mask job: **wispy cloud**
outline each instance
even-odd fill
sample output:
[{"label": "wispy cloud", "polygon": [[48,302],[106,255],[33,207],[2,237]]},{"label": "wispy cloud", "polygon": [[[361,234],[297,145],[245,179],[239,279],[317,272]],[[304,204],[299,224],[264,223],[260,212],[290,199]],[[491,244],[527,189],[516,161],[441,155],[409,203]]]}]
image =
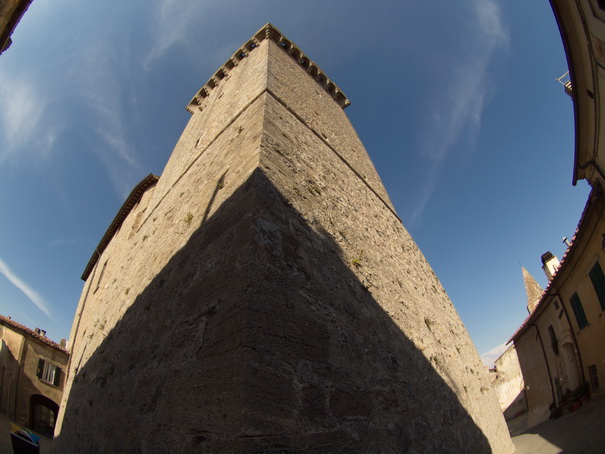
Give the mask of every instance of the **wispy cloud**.
[{"label": "wispy cloud", "polygon": [[23,319],[27,320],[29,322],[29,326],[34,326],[36,325],[36,321],[30,317],[25,313],[24,312],[20,312],[21,315]]},{"label": "wispy cloud", "polygon": [[0,274],[4,275],[9,281],[29,298],[50,320],[54,321],[48,305],[42,297],[33,289],[13,273],[7,264],[0,258]]},{"label": "wispy cloud", "polygon": [[109,173],[114,189],[119,197],[124,197],[130,189],[131,182],[129,177],[132,170],[140,170],[141,166],[134,148],[131,144],[130,136],[127,128],[128,122],[120,83],[126,75],[118,73],[120,66],[116,60],[116,54],[108,43],[95,43],[83,47],[83,52],[75,59],[78,63],[78,70],[74,72],[78,94],[85,106],[93,132],[101,139],[101,143],[96,143],[90,148],[103,163]]},{"label": "wispy cloud", "polygon": [[480,355],[480,357],[484,365],[491,367],[493,366],[495,361],[506,351],[508,347],[505,342],[499,345]]},{"label": "wispy cloud", "polygon": [[151,63],[164,55],[166,51],[179,42],[184,42],[189,34],[189,28],[195,21],[196,17],[195,12],[199,9],[202,2],[177,0],[160,0],[159,4],[155,11],[155,26],[154,37],[155,39],[151,48],[144,59],[144,69],[148,70]]},{"label": "wispy cloud", "polygon": [[47,247],[50,249],[53,248],[58,247],[62,247],[66,245],[74,245],[78,243],[76,239],[61,237],[63,238],[58,238],[49,243]]},{"label": "wispy cloud", "polygon": [[473,23],[466,28],[474,33],[468,41],[473,44],[463,46],[452,65],[448,67],[449,82],[431,103],[429,119],[422,133],[423,139],[420,149],[421,156],[427,162],[428,168],[419,201],[411,217],[411,222],[415,221],[423,212],[434,191],[445,163],[450,156],[455,146],[464,138],[471,146],[474,142],[481,126],[481,120],[488,92],[488,67],[496,51],[507,48],[509,41],[508,32],[502,21],[497,3],[493,0],[471,0],[471,6]]},{"label": "wispy cloud", "polygon": [[3,145],[0,151],[0,162],[6,160],[9,156],[29,143],[35,143],[35,147],[31,147],[41,154],[42,158],[52,147],[57,133],[46,125],[42,127],[41,123],[45,115],[48,102],[43,90],[36,88],[37,84],[27,77],[13,77],[0,73],[0,130]]}]

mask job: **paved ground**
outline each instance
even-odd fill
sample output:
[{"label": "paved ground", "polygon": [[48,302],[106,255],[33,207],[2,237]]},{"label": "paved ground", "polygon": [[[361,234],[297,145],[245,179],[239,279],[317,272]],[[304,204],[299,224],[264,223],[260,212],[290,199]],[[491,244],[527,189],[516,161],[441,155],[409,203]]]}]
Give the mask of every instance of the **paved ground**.
[{"label": "paved ground", "polygon": [[[12,446],[10,438],[10,422],[11,420],[4,415],[0,414],[0,454],[13,454]],[[42,437],[40,444],[41,448],[40,450],[40,454],[49,454],[52,445],[52,441],[48,438]]]},{"label": "paved ground", "polygon": [[605,454],[605,395],[593,399],[576,411],[554,420],[550,420],[532,428],[519,435],[513,437],[513,441],[516,447],[516,454],[553,454],[557,453],[574,454]]},{"label": "paved ground", "polygon": [[[605,454],[605,395],[592,400],[575,412],[563,416],[555,420],[550,420],[532,428],[519,435],[512,437],[516,450],[515,454]],[[0,414],[0,454],[13,454],[10,438],[10,420],[5,416]],[[43,437],[41,441],[41,454],[49,454],[52,443],[50,439]],[[513,434],[517,432],[524,421],[522,416],[508,424]]]}]

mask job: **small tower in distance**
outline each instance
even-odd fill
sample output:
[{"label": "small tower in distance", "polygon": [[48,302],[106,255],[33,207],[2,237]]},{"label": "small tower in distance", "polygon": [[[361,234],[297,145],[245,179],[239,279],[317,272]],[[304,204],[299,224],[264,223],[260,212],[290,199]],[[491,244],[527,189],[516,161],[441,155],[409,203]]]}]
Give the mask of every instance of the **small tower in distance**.
[{"label": "small tower in distance", "polygon": [[541,256],[542,268],[549,282],[550,282],[557,271],[560,263],[556,256],[549,251],[548,251]]},{"label": "small tower in distance", "polygon": [[57,452],[215,452],[219,453],[284,452],[342,453],[361,452],[436,452],[511,453],[514,449],[486,372],[460,318],[427,261],[401,223],[373,165],[343,110],[350,103],[340,89],[308,56],[271,24],[267,24],[230,57],[193,98],[187,108],[192,115],[160,178],[149,176],[132,191],[94,252],[83,275],[85,283],[72,328],[71,363],[53,448]]},{"label": "small tower in distance", "polygon": [[537,282],[533,276],[522,266],[522,271],[523,279],[527,297],[527,308],[529,313],[531,314],[540,300],[543,290],[541,286]]}]

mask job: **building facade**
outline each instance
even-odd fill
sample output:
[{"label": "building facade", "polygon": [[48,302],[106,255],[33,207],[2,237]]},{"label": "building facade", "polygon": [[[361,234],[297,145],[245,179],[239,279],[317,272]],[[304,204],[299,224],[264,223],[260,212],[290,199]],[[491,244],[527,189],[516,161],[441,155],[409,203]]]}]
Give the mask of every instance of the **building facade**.
[{"label": "building facade", "polygon": [[[547,419],[558,411],[574,409],[589,392],[594,395],[602,393],[602,378],[605,371],[605,328],[602,315],[605,310],[605,277],[603,270],[605,263],[604,237],[605,227],[603,195],[598,187],[592,191],[573,239],[560,264],[550,252],[543,256],[544,268],[550,281],[537,306],[512,338],[517,349],[525,383],[530,414],[529,423],[534,425]],[[549,266],[549,262],[554,262],[556,266]]]},{"label": "building facade", "polygon": [[605,276],[603,271],[605,264],[605,235],[603,189],[605,181],[605,153],[601,138],[605,130],[603,118],[605,51],[605,3],[595,0],[550,0],[559,27],[568,62],[570,79],[564,90],[573,99],[576,142],[574,153],[573,184],[584,178],[593,188],[573,239],[560,264],[549,252],[542,257],[543,265],[549,284],[532,312],[512,338],[516,347],[525,381],[529,412],[529,426],[534,425],[565,410],[574,410],[590,394],[602,394],[602,378],[605,371],[605,327],[602,322],[605,305]]},{"label": "building facade", "polygon": [[16,422],[48,437],[52,437],[57,419],[64,386],[69,355],[63,346],[57,344],[46,337],[44,331],[38,329],[32,330],[4,316],[0,316],[0,411]]},{"label": "building facade", "polygon": [[602,254],[605,247],[605,227],[603,223],[603,190],[605,186],[605,149],[602,139],[605,129],[604,112],[605,91],[603,82],[605,75],[605,2],[594,0],[550,0],[561,33],[570,71],[576,131],[576,139],[573,180],[586,179],[593,188],[573,243],[566,253],[571,257],[566,261],[573,263],[560,268],[568,287],[561,297],[568,311],[572,314],[570,324],[577,337],[577,344],[580,351],[581,374],[593,393],[600,392],[599,377],[603,377],[605,353],[600,347],[603,341],[603,327],[600,323],[605,306],[605,285],[603,277],[604,260]]},{"label": "building facade", "polygon": [[527,407],[525,395],[525,388],[522,373],[514,344],[508,347],[498,359],[494,363],[494,368],[490,370],[490,375],[492,379],[492,386],[496,393],[501,409],[506,420],[511,419],[527,411]]},{"label": "building facade", "polygon": [[269,452],[294,451],[323,452],[420,451],[513,452],[513,447],[489,381],[475,349],[445,291],[399,219],[370,160],[344,112],[349,100],[315,63],[272,25],[267,24],[239,49],[193,98],[187,107],[192,116],[160,177],[146,177],[125,202],[93,255],[82,277],[86,281],[73,325],[72,357],[59,431],[52,448],[58,452]]},{"label": "building facade", "polygon": [[598,0],[550,0],[560,31],[568,63],[571,86],[566,90],[573,98],[576,135],[573,176],[573,185],[580,179],[586,179],[593,187],[605,184],[605,153],[601,139],[605,130],[605,123],[603,119],[603,107],[605,99],[605,92],[603,88],[605,73],[605,3]]}]

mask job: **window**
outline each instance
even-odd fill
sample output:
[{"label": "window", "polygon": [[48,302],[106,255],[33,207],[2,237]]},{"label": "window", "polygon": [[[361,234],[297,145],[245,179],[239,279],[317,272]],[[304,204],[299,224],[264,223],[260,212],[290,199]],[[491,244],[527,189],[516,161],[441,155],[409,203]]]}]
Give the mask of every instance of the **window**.
[{"label": "window", "polygon": [[599,301],[602,311],[605,311],[605,276],[600,265],[597,261],[588,274],[591,280]]},{"label": "window", "polygon": [[596,365],[590,365],[589,367],[588,365],[589,376],[592,390],[598,390],[599,386],[598,374],[597,370]]},{"label": "window", "polygon": [[559,355],[558,341],[556,336],[552,325],[548,326],[548,330],[550,337],[551,342],[551,346],[556,355]]},{"label": "window", "polygon": [[39,358],[37,372],[37,377],[46,382],[55,386],[59,386],[61,377],[61,368]]},{"label": "window", "polygon": [[582,329],[589,324],[588,323],[583,307],[577,292],[572,295],[570,299],[570,303],[574,312],[579,328]]}]

